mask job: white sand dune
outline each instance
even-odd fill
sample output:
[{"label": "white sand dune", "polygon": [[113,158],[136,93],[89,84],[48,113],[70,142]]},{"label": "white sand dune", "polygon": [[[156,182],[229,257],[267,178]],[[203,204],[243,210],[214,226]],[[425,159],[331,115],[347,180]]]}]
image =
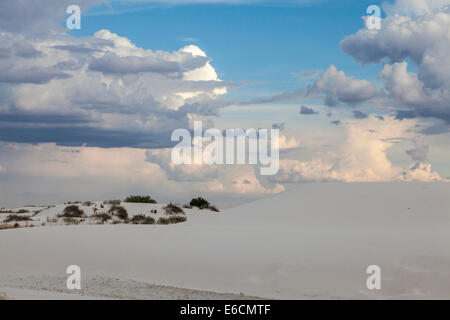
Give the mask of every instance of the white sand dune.
[{"label": "white sand dune", "polygon": [[[60,279],[60,290],[65,290],[65,267],[75,264],[81,267],[85,285],[99,288],[88,292],[93,296],[108,296],[108,290],[88,279],[116,279],[118,283],[109,289],[109,296],[132,281],[140,284],[159,285],[208,292],[239,294],[278,299],[354,299],[450,298],[450,185],[445,183],[387,183],[345,184],[304,184],[292,191],[216,214],[206,212],[193,214],[186,223],[168,226],[88,225],[26,228],[0,231],[0,290],[13,297],[6,289],[15,283],[23,288],[59,290],[56,279]],[[366,268],[370,265],[379,265],[382,271],[382,290],[369,291],[366,286]],[[122,295],[118,298],[159,298],[143,293],[133,297]],[[178,294],[165,294],[163,298],[181,298]],[[181,297],[195,298],[195,293]]]}]

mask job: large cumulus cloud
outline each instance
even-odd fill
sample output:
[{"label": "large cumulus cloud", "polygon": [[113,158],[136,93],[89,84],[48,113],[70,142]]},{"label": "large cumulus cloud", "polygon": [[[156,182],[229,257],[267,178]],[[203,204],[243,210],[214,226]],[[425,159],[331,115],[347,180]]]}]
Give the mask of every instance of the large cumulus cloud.
[{"label": "large cumulus cloud", "polygon": [[[8,66],[0,77],[0,83],[5,93],[0,100],[1,140],[19,142],[56,142],[62,145],[80,145],[85,144],[104,147],[126,146],[130,147],[166,147],[170,145],[170,134],[173,129],[183,127],[188,128],[193,116],[205,114],[214,114],[225,104],[219,99],[227,92],[226,87],[232,84],[221,81],[210,63],[211,59],[198,47],[191,46],[172,52],[154,51],[137,47],[130,40],[106,30],[101,30],[92,37],[76,38],[64,34],[41,39],[33,39],[22,36],[16,37],[11,33],[2,33],[3,47],[9,48],[0,59],[0,65]],[[72,121],[56,121],[70,118]]]},{"label": "large cumulus cloud", "polygon": [[[374,182],[398,180],[407,181],[444,181],[439,175],[432,171],[427,156],[429,150],[423,141],[423,137],[413,130],[417,123],[415,119],[400,121],[392,117],[386,117],[382,120],[374,115],[363,119],[346,121],[343,125],[346,132],[345,142],[337,151],[324,153],[312,159],[304,161],[287,157],[280,162],[280,170],[278,174],[268,179],[275,183],[294,183],[312,181],[365,182],[370,181]],[[398,142],[413,142],[415,147],[406,151],[415,162],[406,168],[402,168],[393,164],[388,158],[387,151]]]},{"label": "large cumulus cloud", "polygon": [[[383,81],[387,98],[390,99],[389,104],[394,105],[401,114],[407,114],[411,117],[428,117],[440,119],[450,124],[450,58],[450,11],[449,6],[436,10],[447,1],[437,1],[435,5],[423,6],[424,10],[415,10],[423,13],[412,16],[398,15],[389,16],[382,21],[382,28],[378,30],[363,29],[343,39],[340,45],[342,50],[353,57],[362,64],[375,63],[383,63],[384,65],[379,77]],[[408,59],[418,67],[418,73],[408,71]],[[400,1],[396,4],[402,8],[405,3]],[[424,4],[423,1],[415,1],[416,4]]]}]

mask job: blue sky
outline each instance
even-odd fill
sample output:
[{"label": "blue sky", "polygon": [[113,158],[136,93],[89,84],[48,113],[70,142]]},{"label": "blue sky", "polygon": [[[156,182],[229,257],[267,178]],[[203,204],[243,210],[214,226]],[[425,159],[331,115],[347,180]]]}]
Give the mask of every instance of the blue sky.
[{"label": "blue sky", "polygon": [[102,7],[90,9],[83,20],[83,30],[71,32],[78,36],[88,36],[101,29],[107,29],[130,39],[140,47],[155,50],[173,51],[188,44],[194,44],[201,47],[213,60],[213,65],[221,78],[229,81],[258,83],[239,90],[239,98],[250,98],[255,95],[261,95],[296,89],[306,84],[293,75],[303,70],[314,69],[325,70],[332,63],[354,77],[376,80],[380,67],[373,65],[363,67],[339,49],[339,42],[346,36],[356,32],[363,27],[362,17],[370,4],[380,4],[380,1],[317,1],[309,4],[292,5],[279,3],[273,4],[234,5],[226,4],[189,4],[173,6],[150,4],[121,5],[112,3],[113,9]]}]

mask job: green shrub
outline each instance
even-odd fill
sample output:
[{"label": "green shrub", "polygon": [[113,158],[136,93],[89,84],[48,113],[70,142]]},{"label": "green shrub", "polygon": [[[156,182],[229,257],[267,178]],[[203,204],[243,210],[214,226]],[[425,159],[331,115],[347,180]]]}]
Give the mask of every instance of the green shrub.
[{"label": "green shrub", "polygon": [[94,219],[101,220],[102,224],[103,223],[107,221],[112,219],[111,215],[110,215],[106,213],[100,213],[102,214],[98,214],[92,217]]},{"label": "green shrub", "polygon": [[184,216],[172,216],[168,218],[166,218],[162,217],[158,219],[157,224],[161,225],[165,225],[181,223],[187,221],[187,218]]},{"label": "green shrub", "polygon": [[138,214],[140,215],[136,215],[131,218],[130,222],[134,224],[147,224],[145,225],[155,224],[155,219],[151,217],[148,217],[142,214]]},{"label": "green shrub", "polygon": [[141,223],[147,225],[151,225],[155,224],[155,219],[151,217],[145,217],[144,221]]},{"label": "green shrub", "polygon": [[162,217],[158,219],[157,224],[162,225],[166,225],[170,224],[170,220],[167,218]]},{"label": "green shrub", "polygon": [[90,207],[92,204],[92,202],[90,201],[86,201],[85,203],[84,201],[82,205],[86,207]]},{"label": "green shrub", "polygon": [[0,230],[12,229],[16,227],[13,226],[8,224],[2,223],[0,225]]},{"label": "green shrub", "polygon": [[146,218],[146,216],[142,214],[138,214],[138,215],[133,216],[130,220],[131,223],[136,224],[141,224]]},{"label": "green shrub", "polygon": [[183,209],[171,203],[164,207],[166,215],[180,214],[184,214],[184,213]]},{"label": "green shrub", "polygon": [[221,211],[217,208],[215,207],[217,206],[211,205],[210,204],[209,208],[211,211],[215,212],[219,212]]},{"label": "green shrub", "polygon": [[149,196],[128,196],[124,201],[124,202],[131,203],[147,203],[156,204],[157,202]]},{"label": "green shrub", "polygon": [[78,225],[81,221],[78,219],[70,217],[64,217],[63,221],[65,221],[63,222],[69,225]]},{"label": "green shrub", "polygon": [[170,216],[172,217],[168,217],[170,218],[168,219],[171,224],[175,224],[185,222],[187,221],[187,218],[184,216]]},{"label": "green shrub", "polygon": [[10,215],[3,221],[7,223],[9,222],[16,221],[32,221],[32,219],[28,216],[21,216],[13,214],[11,215]]},{"label": "green shrub", "polygon": [[109,214],[110,213],[117,216],[118,217],[122,220],[124,220],[128,219],[128,213],[126,209],[124,207],[120,206],[113,205],[109,210]]},{"label": "green shrub", "polygon": [[192,207],[196,207],[200,208],[205,207],[209,207],[209,203],[208,201],[204,199],[199,197],[200,198],[195,198],[191,200],[189,205]]},{"label": "green shrub", "polygon": [[79,218],[84,215],[84,211],[80,209],[77,205],[71,205],[69,206],[68,206],[64,209],[63,214],[57,216],[60,217]]},{"label": "green shrub", "polygon": [[25,209],[21,209],[17,211],[17,214],[20,214],[29,213],[29,211]]},{"label": "green shrub", "polygon": [[[116,205],[116,206],[121,204],[121,200],[105,200],[103,203],[103,204],[108,205]],[[102,206],[101,206],[102,208],[104,207]]]}]

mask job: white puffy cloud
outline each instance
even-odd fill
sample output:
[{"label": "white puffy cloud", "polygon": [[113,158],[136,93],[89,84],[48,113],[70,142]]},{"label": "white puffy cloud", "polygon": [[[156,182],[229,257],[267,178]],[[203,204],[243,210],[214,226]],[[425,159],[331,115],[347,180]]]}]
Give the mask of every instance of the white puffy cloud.
[{"label": "white puffy cloud", "polygon": [[297,148],[300,146],[300,142],[294,137],[288,138],[288,137],[284,135],[280,135],[279,138],[279,150],[283,150]]},{"label": "white puffy cloud", "polygon": [[[166,147],[170,145],[170,134],[174,128],[188,127],[191,115],[211,115],[225,105],[220,99],[226,93],[228,84],[220,80],[205,53],[199,47],[191,46],[172,52],[154,51],[137,47],[130,40],[106,30],[101,30],[92,37],[75,38],[65,35],[35,40],[18,37],[28,43],[38,53],[31,59],[12,53],[0,59],[0,65],[8,65],[7,71],[0,75],[0,82],[8,82],[10,94],[0,102],[0,113],[9,126],[8,130],[0,129],[3,140],[22,142],[55,142],[66,145],[80,145],[84,143],[94,146],[105,146]],[[3,33],[0,37],[9,43],[18,42],[12,34]],[[25,122],[28,130],[22,130]]]},{"label": "white puffy cloud", "polygon": [[[388,158],[386,153],[389,148],[401,141],[415,141],[416,151],[414,155],[418,157],[421,152],[421,159],[425,159],[423,153],[428,151],[419,143],[420,139],[413,130],[416,124],[416,120],[407,120],[399,121],[392,117],[385,117],[383,121],[377,117],[372,116],[362,120],[349,120],[344,125],[347,136],[345,143],[338,151],[331,153],[321,153],[319,157],[306,161],[302,161],[295,159],[282,159],[279,174],[269,179],[273,182],[280,183],[293,183],[310,181],[370,182],[400,180],[406,180],[414,176],[413,180],[428,181],[438,180],[439,175],[431,171],[431,165],[423,162],[417,162],[407,170],[394,166]],[[413,154],[410,149],[407,154]]]},{"label": "white puffy cloud", "polygon": [[356,79],[349,77],[347,77],[343,71],[339,71],[334,65],[331,65],[311,87],[308,92],[311,93],[320,94],[325,96],[325,104],[329,106],[335,106],[341,103],[352,105],[364,102],[376,96],[377,92],[376,87],[371,83],[369,81]]},{"label": "white puffy cloud", "polygon": [[[285,190],[282,185],[263,186],[259,181],[252,166],[236,166],[205,167],[197,171],[194,166],[187,166],[177,171],[170,172],[170,159],[166,159],[168,150],[150,150],[131,148],[60,147],[53,143],[36,145],[11,143],[0,143],[0,161],[8,170],[1,173],[14,178],[14,183],[8,178],[0,180],[0,200],[3,204],[22,205],[26,203],[55,203],[78,199],[103,200],[110,198],[122,198],[130,194],[149,193],[163,203],[170,201],[180,202],[189,200],[195,196],[204,196],[215,203],[227,206],[260,197],[264,195],[278,193]],[[213,172],[208,178],[207,172]]]},{"label": "white puffy cloud", "polygon": [[198,164],[188,164],[176,165],[172,162],[171,157],[171,149],[161,149],[157,150],[148,150],[146,153],[146,161],[157,164],[167,175],[168,179],[176,181],[210,181],[218,178],[218,168],[216,165]]},{"label": "white puffy cloud", "polygon": [[[378,30],[363,29],[345,38],[340,45],[343,51],[362,63],[385,63],[384,67],[380,74],[380,78],[384,83],[385,90],[391,101],[387,101],[384,105],[394,105],[396,110],[409,111],[409,117],[431,117],[441,119],[448,123],[450,119],[450,58],[450,8],[448,7],[437,10],[443,2],[436,2],[412,1],[412,9],[416,5],[424,8],[425,14],[410,17],[399,15],[390,16],[382,21],[382,28]],[[408,72],[408,64],[405,59],[409,59],[418,66],[418,73]],[[395,6],[406,7],[406,2],[398,1]]]},{"label": "white puffy cloud", "polygon": [[416,182],[418,181],[423,182],[435,182],[448,181],[445,179],[441,178],[439,174],[431,170],[431,164],[427,163],[416,162],[416,163],[410,166],[410,167],[403,171],[399,179],[406,182]]}]

